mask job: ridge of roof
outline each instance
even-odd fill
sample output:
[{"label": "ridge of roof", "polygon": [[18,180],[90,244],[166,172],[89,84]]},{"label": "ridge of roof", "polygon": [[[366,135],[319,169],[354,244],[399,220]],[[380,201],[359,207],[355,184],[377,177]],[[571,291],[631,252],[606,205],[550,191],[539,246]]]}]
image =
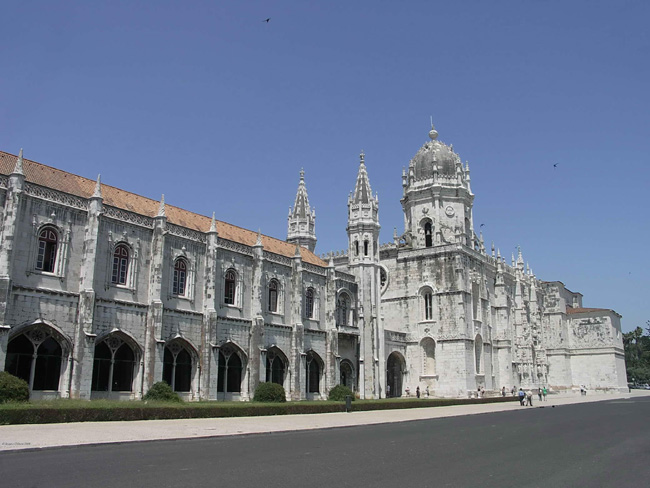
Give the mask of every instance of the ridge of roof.
[{"label": "ridge of roof", "polygon": [[[25,158],[23,162],[26,181],[41,186],[86,199],[93,195],[97,181]],[[102,183],[103,203],[117,208],[153,218],[158,214],[159,201],[109,185]],[[176,206],[166,204],[167,221],[173,224],[206,234],[210,228],[211,218]],[[219,237],[252,247],[257,240],[257,232],[224,221],[216,220],[217,230]],[[270,236],[262,235],[262,242],[264,250],[291,258],[295,255],[295,245]],[[0,151],[0,174],[8,176],[12,173],[18,156],[4,151]],[[306,248],[301,250],[302,260],[307,263],[326,268],[328,264]]]}]

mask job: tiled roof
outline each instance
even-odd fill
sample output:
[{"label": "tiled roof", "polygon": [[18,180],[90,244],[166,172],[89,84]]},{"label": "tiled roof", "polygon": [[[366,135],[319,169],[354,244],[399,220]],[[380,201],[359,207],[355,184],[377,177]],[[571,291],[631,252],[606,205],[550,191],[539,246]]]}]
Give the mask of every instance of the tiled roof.
[{"label": "tiled roof", "polygon": [[566,308],[566,313],[569,314],[590,313],[588,312],[610,312],[613,311],[609,309],[597,308],[576,308],[568,306]]},{"label": "tiled roof", "polygon": [[[84,198],[90,198],[94,192],[96,182],[92,180],[23,158],[23,167],[27,182]],[[153,217],[157,215],[160,202],[117,188],[102,183],[102,195],[104,204],[112,206],[146,216]],[[168,222],[200,232],[206,232],[210,229],[211,218],[166,204],[165,209]],[[249,246],[253,246],[257,239],[257,232],[249,230],[221,221],[216,221],[219,237]],[[288,257],[293,257],[295,253],[295,245],[275,238],[262,235],[263,250]],[[18,156],[0,150],[0,175],[10,175],[14,168]],[[303,262],[327,268],[327,263],[305,248],[300,248]]]}]

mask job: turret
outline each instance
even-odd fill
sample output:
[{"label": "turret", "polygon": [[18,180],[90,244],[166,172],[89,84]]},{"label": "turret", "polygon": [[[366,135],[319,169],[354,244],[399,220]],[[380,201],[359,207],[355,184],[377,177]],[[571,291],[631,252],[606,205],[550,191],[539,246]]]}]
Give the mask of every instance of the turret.
[{"label": "turret", "polygon": [[317,241],[315,231],[315,209],[310,208],[307,191],[304,179],[304,170],[300,170],[300,179],[294,205],[294,207],[289,209],[287,241],[306,248],[314,253]]},{"label": "turret", "polygon": [[378,216],[378,195],[373,196],[368,177],[363,150],[360,155],[360,164],[354,192],[348,197],[348,225],[347,229],[349,240],[349,261],[351,265],[357,262],[369,262],[378,261],[379,257],[378,250],[378,239],[380,227]]}]

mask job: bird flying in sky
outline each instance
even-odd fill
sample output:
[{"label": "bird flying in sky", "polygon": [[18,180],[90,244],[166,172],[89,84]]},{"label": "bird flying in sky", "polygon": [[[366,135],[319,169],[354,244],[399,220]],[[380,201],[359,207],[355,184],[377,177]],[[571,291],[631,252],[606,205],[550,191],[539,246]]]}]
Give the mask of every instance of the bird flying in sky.
[{"label": "bird flying in sky", "polygon": [[261,22],[265,22],[268,23],[270,20],[270,18],[268,18],[264,20]]}]

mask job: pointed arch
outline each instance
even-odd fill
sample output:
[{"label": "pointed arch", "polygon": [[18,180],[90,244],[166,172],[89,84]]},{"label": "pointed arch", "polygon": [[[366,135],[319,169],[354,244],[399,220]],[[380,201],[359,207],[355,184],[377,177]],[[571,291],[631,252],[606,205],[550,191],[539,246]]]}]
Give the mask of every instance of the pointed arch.
[{"label": "pointed arch", "polygon": [[289,366],[289,362],[287,357],[281,349],[273,345],[267,349],[266,358],[266,382],[273,382],[284,386]]},{"label": "pointed arch", "polygon": [[232,341],[228,341],[219,347],[218,372],[218,382],[217,391],[223,393],[240,393],[242,390],[242,384],[247,361],[247,357],[242,348]]},{"label": "pointed arch", "polygon": [[356,391],[356,380],[355,369],[353,364],[349,359],[345,359],[340,362],[340,384],[346,386],[352,390],[352,391]]},{"label": "pointed arch", "polygon": [[54,273],[56,269],[61,237],[59,229],[53,225],[47,224],[41,227],[38,232],[37,243],[38,241],[36,265],[35,269],[47,273]]},{"label": "pointed arch", "polygon": [[387,396],[396,397],[402,397],[403,377],[406,367],[406,362],[404,357],[399,351],[394,351],[389,354],[386,364],[387,366],[387,376],[386,374],[387,382]]},{"label": "pointed arch", "polygon": [[336,320],[337,326],[348,326],[352,325],[352,302],[351,293],[346,289],[341,289],[338,293],[336,307]]},{"label": "pointed arch", "polygon": [[434,340],[430,337],[424,337],[420,342],[420,346],[422,361],[422,374],[425,376],[434,376],[436,373],[435,360],[436,362],[436,344]]},{"label": "pointed arch", "polygon": [[198,358],[198,353],[192,344],[184,338],[177,337],[168,341],[165,345],[163,357],[163,380],[171,386],[174,391],[181,392],[190,392],[192,388],[192,381]]},{"label": "pointed arch", "polygon": [[134,381],[136,377],[142,352],[141,347],[131,335],[121,329],[115,329],[98,337],[95,343],[91,391],[106,392],[134,392]]},{"label": "pointed arch", "polygon": [[11,374],[23,379],[28,383],[30,391],[60,391],[63,378],[63,373],[67,365],[67,360],[71,350],[71,342],[63,333],[52,325],[41,321],[30,324],[26,324],[11,331],[7,348],[5,370]]},{"label": "pointed arch", "polygon": [[321,376],[324,369],[324,363],[321,357],[313,350],[309,350],[306,354],[305,363],[305,376],[306,382],[305,393],[320,393]]}]

